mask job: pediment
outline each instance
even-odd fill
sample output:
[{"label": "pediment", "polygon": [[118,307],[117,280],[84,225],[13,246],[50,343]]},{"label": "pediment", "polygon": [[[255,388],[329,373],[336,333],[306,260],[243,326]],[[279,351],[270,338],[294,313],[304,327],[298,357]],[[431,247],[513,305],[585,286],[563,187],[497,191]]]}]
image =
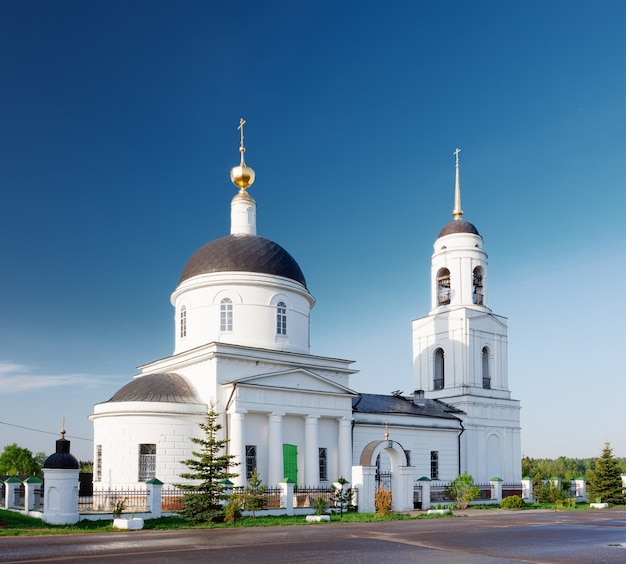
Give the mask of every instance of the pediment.
[{"label": "pediment", "polygon": [[309,370],[304,368],[298,368],[275,372],[250,376],[228,382],[229,385],[235,383],[239,386],[263,387],[276,389],[291,390],[301,392],[313,392],[331,394],[336,394],[356,396],[357,392]]}]

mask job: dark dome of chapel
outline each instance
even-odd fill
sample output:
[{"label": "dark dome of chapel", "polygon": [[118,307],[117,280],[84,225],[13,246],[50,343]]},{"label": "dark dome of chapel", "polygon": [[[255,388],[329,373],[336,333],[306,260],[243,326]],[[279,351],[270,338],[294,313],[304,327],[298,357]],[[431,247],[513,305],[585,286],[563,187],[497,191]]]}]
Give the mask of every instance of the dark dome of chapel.
[{"label": "dark dome of chapel", "polygon": [[43,466],[44,469],[79,469],[79,462],[76,458],[70,451],[70,441],[63,438],[56,441],[56,452],[47,457]]},{"label": "dark dome of chapel", "polygon": [[189,385],[180,375],[173,373],[161,373],[159,374],[150,374],[136,378],[118,390],[111,398],[109,402],[137,401],[154,402],[189,403],[194,404],[202,403],[196,397]]},{"label": "dark dome of chapel", "polygon": [[465,220],[461,219],[453,219],[444,226],[440,232],[438,236],[439,238],[450,234],[463,233],[474,234],[480,236],[480,235],[476,227],[471,223]]},{"label": "dark dome of chapel", "polygon": [[300,267],[292,256],[278,244],[270,240],[260,236],[248,234],[231,234],[212,241],[206,244],[193,254],[187,263],[179,279],[179,284],[195,276],[208,273],[234,271],[259,273],[279,276],[293,280],[300,283],[306,287],[306,281]]}]

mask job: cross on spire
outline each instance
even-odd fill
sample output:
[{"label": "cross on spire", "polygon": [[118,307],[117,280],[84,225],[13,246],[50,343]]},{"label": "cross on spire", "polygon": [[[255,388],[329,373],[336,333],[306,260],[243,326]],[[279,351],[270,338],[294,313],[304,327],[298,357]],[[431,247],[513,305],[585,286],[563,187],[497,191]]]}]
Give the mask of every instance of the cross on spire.
[{"label": "cross on spire", "polygon": [[461,151],[461,149],[457,147],[453,154],[456,156],[456,166],[459,166],[459,154]]},{"label": "cross on spire", "polygon": [[245,164],[244,159],[245,148],[244,145],[244,126],[247,122],[242,118],[240,118],[240,122],[238,127],[237,128],[240,132],[240,150],[239,148],[241,155],[241,164],[243,165]]}]

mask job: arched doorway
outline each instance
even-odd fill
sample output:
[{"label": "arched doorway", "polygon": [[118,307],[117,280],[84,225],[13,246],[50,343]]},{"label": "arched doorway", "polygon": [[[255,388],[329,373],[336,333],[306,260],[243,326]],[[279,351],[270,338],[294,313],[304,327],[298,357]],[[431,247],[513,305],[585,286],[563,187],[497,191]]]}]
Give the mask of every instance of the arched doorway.
[{"label": "arched doorway", "polygon": [[391,466],[391,458],[385,451],[381,451],[376,458],[376,472],[375,476],[376,484],[376,490],[381,486],[385,489],[392,491],[392,484],[391,479],[392,475]]},{"label": "arched doorway", "polygon": [[412,499],[413,493],[410,480],[407,479],[408,463],[406,452],[399,442],[391,440],[371,441],[364,447],[360,457],[360,466],[372,468],[371,477],[372,483],[368,491],[375,492],[379,485],[392,492],[392,510],[402,511],[412,507]]}]

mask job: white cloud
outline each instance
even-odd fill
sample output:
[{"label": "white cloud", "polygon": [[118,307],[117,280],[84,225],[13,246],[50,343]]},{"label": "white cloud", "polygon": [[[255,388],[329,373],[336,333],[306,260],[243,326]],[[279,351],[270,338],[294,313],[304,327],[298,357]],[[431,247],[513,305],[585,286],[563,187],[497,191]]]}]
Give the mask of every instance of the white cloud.
[{"label": "white cloud", "polygon": [[0,376],[6,373],[10,373],[21,372],[25,371],[25,367],[21,365],[13,363],[8,362],[0,361]]},{"label": "white cloud", "polygon": [[33,390],[51,388],[55,388],[65,386],[98,386],[109,382],[100,376],[79,373],[75,374],[53,374],[37,373],[33,371],[27,366],[5,361],[0,361],[0,388],[5,393],[18,393]]}]

